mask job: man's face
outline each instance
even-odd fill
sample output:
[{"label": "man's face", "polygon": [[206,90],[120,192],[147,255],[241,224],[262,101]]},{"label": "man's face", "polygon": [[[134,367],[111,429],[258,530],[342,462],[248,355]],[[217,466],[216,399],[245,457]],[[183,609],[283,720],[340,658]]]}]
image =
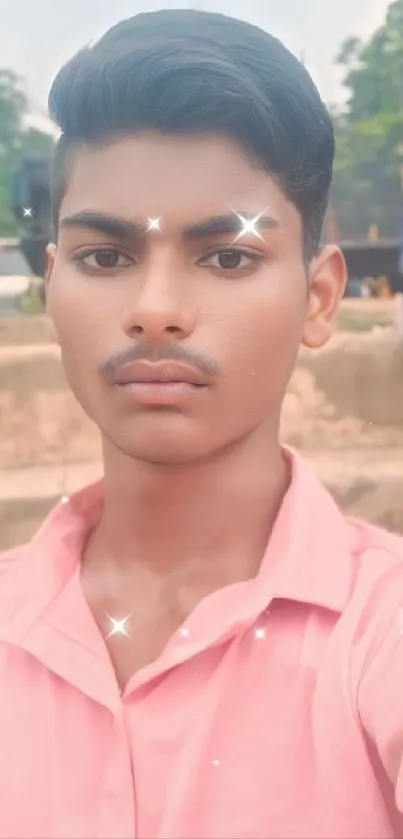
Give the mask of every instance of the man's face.
[{"label": "man's face", "polygon": [[[48,306],[59,338],[66,375],[78,401],[99,427],[108,444],[131,457],[154,463],[184,463],[208,456],[260,429],[276,435],[282,399],[302,340],[314,345],[324,343],[336,300],[342,289],[340,269],[334,270],[336,255],[323,259],[308,281],[302,255],[302,233],[299,213],[270,175],[254,167],[237,145],[221,137],[177,138],[152,133],[77,151],[60,211],[60,230],[57,249],[50,249],[48,280]],[[250,227],[241,220],[262,215],[260,220]],[[109,223],[100,217],[113,217],[127,224]],[[199,229],[209,219],[208,229]]]}]

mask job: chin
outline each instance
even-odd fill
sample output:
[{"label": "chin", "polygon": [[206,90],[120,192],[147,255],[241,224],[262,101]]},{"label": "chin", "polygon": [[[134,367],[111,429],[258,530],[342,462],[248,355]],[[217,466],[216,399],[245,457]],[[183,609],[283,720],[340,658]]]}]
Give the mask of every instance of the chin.
[{"label": "chin", "polygon": [[134,422],[119,429],[108,429],[106,436],[111,446],[129,459],[149,464],[165,466],[187,464],[203,459],[213,453],[215,446],[210,434],[202,433],[207,430],[196,426],[186,428],[182,423],[180,428],[168,424],[156,427],[152,422],[140,425]]},{"label": "chin", "polygon": [[173,445],[165,445],[160,441],[151,442],[147,445],[141,445],[137,444],[117,446],[124,455],[134,460],[152,465],[167,466],[183,465],[193,463],[208,457],[211,452],[206,450],[204,447],[183,445],[183,442],[179,442],[177,446]]},{"label": "chin", "polygon": [[145,463],[165,466],[187,464],[203,459],[213,453],[217,446],[216,434],[213,439],[211,425],[203,421],[191,419],[182,415],[167,412],[155,413],[150,412],[147,416],[142,415],[125,417],[123,423],[119,419],[113,422],[105,423],[101,429],[113,447],[126,457]]},{"label": "chin", "polygon": [[146,422],[129,421],[121,425],[110,424],[108,428],[104,425],[101,429],[101,434],[111,447],[121,455],[134,461],[157,466],[174,466],[189,465],[209,461],[238,443],[245,435],[230,433],[231,428],[217,428],[217,424],[185,420],[182,418],[167,422],[165,417],[155,422],[155,418],[149,417]]}]

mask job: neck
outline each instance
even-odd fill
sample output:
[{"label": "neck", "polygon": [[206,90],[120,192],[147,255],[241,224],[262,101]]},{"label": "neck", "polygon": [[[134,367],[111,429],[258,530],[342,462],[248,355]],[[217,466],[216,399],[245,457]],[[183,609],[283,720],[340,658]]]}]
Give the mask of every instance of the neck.
[{"label": "neck", "polygon": [[104,443],[104,505],[101,520],[91,540],[90,562],[106,562],[127,572],[133,564],[163,577],[185,573],[197,565],[208,576],[208,568],[225,583],[255,575],[262,558],[271,530],[288,483],[288,471],[278,441],[272,441],[266,427],[230,449],[203,462],[178,466],[151,465],[130,459]]}]

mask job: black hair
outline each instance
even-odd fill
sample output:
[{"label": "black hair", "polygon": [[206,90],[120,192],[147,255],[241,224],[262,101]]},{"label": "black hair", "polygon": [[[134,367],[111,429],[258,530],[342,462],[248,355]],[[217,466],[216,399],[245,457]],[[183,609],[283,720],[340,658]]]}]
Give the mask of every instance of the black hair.
[{"label": "black hair", "polygon": [[55,151],[52,182],[53,214],[56,231],[60,205],[66,186],[72,154],[83,144],[101,144],[119,137],[149,130],[170,134],[220,133],[241,143],[247,153],[266,171],[276,175],[285,193],[298,209],[302,217],[305,257],[310,260],[318,248],[331,180],[334,151],[334,136],[330,117],[307,70],[278,40],[256,26],[220,14],[189,10],[166,10],[137,15],[114,26],[97,42],[79,51],[58,73],[49,96],[49,113],[62,132]]}]

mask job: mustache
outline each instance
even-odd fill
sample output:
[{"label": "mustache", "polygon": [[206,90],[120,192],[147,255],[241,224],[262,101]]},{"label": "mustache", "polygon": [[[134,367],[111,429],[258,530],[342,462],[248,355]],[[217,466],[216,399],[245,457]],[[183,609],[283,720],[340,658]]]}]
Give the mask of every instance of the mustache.
[{"label": "mustache", "polygon": [[215,376],[219,375],[220,371],[217,365],[209,358],[194,351],[176,344],[169,347],[160,348],[154,347],[148,347],[144,345],[134,345],[124,350],[118,351],[106,359],[100,366],[99,371],[102,377],[109,381],[118,370],[122,366],[139,361],[144,361],[153,363],[162,362],[175,362],[187,365],[197,369],[203,374],[207,376]]}]

